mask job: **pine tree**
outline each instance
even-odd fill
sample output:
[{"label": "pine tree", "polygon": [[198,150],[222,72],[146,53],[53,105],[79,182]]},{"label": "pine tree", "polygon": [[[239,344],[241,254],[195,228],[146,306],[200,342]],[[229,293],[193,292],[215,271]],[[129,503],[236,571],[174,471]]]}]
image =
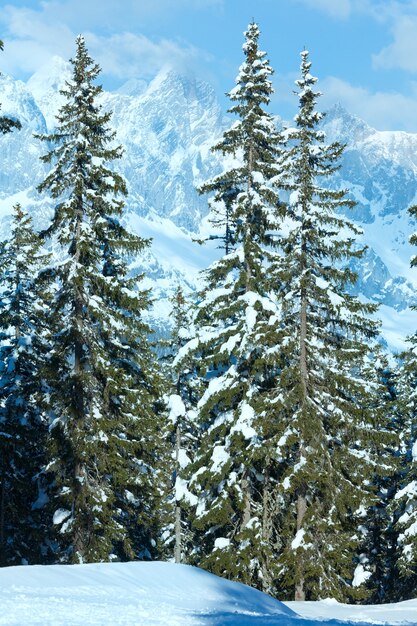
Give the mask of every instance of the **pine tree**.
[{"label": "pine tree", "polygon": [[399,462],[402,444],[403,420],[401,406],[399,399],[398,371],[389,366],[387,359],[381,359],[378,374],[381,384],[381,404],[386,424],[386,431],[380,442],[376,444],[376,450],[379,470],[375,472],[372,484],[376,497],[360,527],[362,539],[362,558],[366,563],[366,570],[372,574],[367,581],[367,586],[370,592],[367,603],[384,603],[396,600],[399,579],[395,572],[397,534],[393,520],[392,499],[396,492],[401,474],[401,466]]},{"label": "pine tree", "polygon": [[[398,533],[397,544],[398,557],[396,563],[396,567],[401,579],[401,600],[415,595],[417,576],[417,373],[417,332],[408,338],[409,348],[401,356],[401,364],[399,380],[399,394],[402,418],[401,431],[402,448],[401,473],[398,488],[393,503],[395,527]],[[407,209],[412,218],[417,218],[417,204]],[[417,245],[417,233],[413,233],[410,237],[411,245]],[[411,267],[417,267],[417,256],[412,256],[411,261]]]},{"label": "pine tree", "polygon": [[192,532],[190,527],[189,514],[190,504],[195,503],[195,498],[188,488],[188,467],[194,455],[198,441],[195,423],[195,406],[197,401],[194,388],[195,376],[192,370],[192,365],[181,359],[181,367],[177,367],[176,358],[192,335],[193,329],[191,321],[190,306],[184,294],[182,287],[178,286],[171,300],[172,306],[172,312],[171,316],[173,325],[169,342],[169,352],[168,356],[172,380],[172,392],[168,399],[168,435],[173,452],[174,466],[169,501],[171,505],[170,517],[174,519],[173,526],[173,532],[166,531],[166,544],[174,543],[174,562],[187,562],[193,548]]},{"label": "pine tree", "polygon": [[43,513],[47,498],[43,476],[47,430],[46,420],[42,410],[43,395],[46,391],[41,373],[44,366],[47,348],[46,337],[46,301],[48,294],[44,290],[43,274],[50,258],[42,251],[42,241],[33,231],[30,218],[17,203],[14,209],[10,238],[2,243],[0,254],[0,284],[2,293],[0,303],[0,327],[1,331],[0,366],[1,370],[0,389],[0,565],[14,565],[24,563],[36,563],[44,560],[46,520]]},{"label": "pine tree", "polygon": [[[19,120],[6,116],[0,116],[0,134],[6,134],[10,132],[14,129],[21,129],[21,124]],[[0,40],[0,52],[4,49],[3,41]],[[0,107],[1,110],[1,104]]]},{"label": "pine tree", "polygon": [[271,376],[270,347],[264,340],[265,329],[276,320],[277,304],[268,284],[266,265],[273,252],[273,233],[277,227],[276,215],[280,202],[272,184],[279,173],[278,163],[281,151],[281,137],[276,131],[273,118],[266,110],[272,91],[270,79],[272,71],[265,54],[258,47],[259,28],[252,22],[245,33],[244,53],[245,59],[236,81],[236,87],[228,94],[233,104],[229,111],[237,116],[237,120],[212,149],[234,159],[232,167],[204,185],[201,190],[214,193],[212,207],[219,211],[224,231],[224,255],[207,270],[205,283],[195,317],[196,335],[183,349],[177,361],[179,368],[184,359],[191,360],[201,388],[197,409],[201,440],[197,455],[191,469],[190,490],[199,498],[193,517],[196,546],[195,562],[218,574],[270,590],[272,561],[270,519],[265,513],[264,498],[267,491],[268,453],[262,442],[263,418],[257,416],[258,397],[268,390]]},{"label": "pine tree", "polygon": [[401,414],[399,433],[401,444],[401,452],[399,472],[396,489],[391,505],[394,521],[394,528],[396,532],[396,558],[393,565],[394,577],[396,581],[396,600],[403,600],[414,597],[416,589],[417,573],[417,427],[417,415],[416,336],[408,337],[410,348],[401,355],[401,364],[398,384],[399,402]]},{"label": "pine tree", "polygon": [[279,427],[275,436],[275,453],[281,464],[276,468],[277,492],[281,500],[281,510],[278,517],[282,544],[278,560],[280,568],[278,584],[282,594],[300,600],[326,597],[347,598],[357,584],[371,575],[366,570],[366,555],[359,556],[355,576],[353,558],[360,548],[361,540],[357,528],[364,523],[363,517],[372,502],[371,484],[377,467],[377,445],[385,436],[380,426],[378,394],[379,388],[369,354],[375,347],[379,325],[371,318],[378,306],[364,303],[346,291],[355,278],[347,263],[364,252],[354,248],[354,237],[360,231],[339,210],[353,206],[344,190],[331,190],[320,183],[337,169],[343,146],[336,143],[326,146],[324,135],[318,126],[323,115],[316,111],[316,100],[320,94],[313,89],[317,79],[311,75],[308,51],[303,51],[301,66],[301,78],[297,81],[299,105],[295,128],[286,131],[291,146],[286,164],[287,186],[291,192],[281,239],[282,257],[270,270],[281,291],[281,313],[279,333],[274,329],[276,343],[282,348],[279,372],[269,398],[265,398],[265,411],[274,402],[275,420]]},{"label": "pine tree", "polygon": [[72,67],[72,77],[61,93],[67,99],[57,117],[57,128],[53,135],[42,136],[52,147],[42,160],[53,165],[51,171],[39,187],[39,191],[48,191],[56,203],[53,219],[43,236],[51,238],[62,249],[62,260],[52,269],[51,278],[58,286],[51,310],[52,344],[48,373],[50,389],[51,437],[51,459],[49,466],[56,484],[53,515],[57,559],[63,562],[104,561],[113,559],[150,558],[155,554],[158,525],[159,497],[156,466],[162,438],[158,432],[160,382],[149,343],[150,330],[142,317],[150,305],[150,293],[135,289],[141,276],[129,277],[128,259],[143,251],[150,242],[128,232],[122,223],[126,185],[122,177],[109,168],[109,164],[121,157],[122,148],[114,145],[115,134],[109,129],[110,113],[103,112],[97,100],[103,88],[93,84],[101,69],[89,56],[83,36],[78,36]]}]

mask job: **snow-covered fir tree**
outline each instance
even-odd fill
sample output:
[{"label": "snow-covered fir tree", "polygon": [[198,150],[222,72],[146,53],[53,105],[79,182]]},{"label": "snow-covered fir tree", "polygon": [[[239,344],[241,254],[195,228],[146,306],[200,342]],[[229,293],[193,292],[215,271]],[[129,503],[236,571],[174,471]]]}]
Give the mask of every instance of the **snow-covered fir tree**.
[{"label": "snow-covered fir tree", "polygon": [[[10,132],[14,129],[20,129],[21,125],[20,121],[9,116],[4,116],[0,115],[0,134],[6,134]],[[4,50],[4,45],[2,40],[0,40],[0,51]],[[1,110],[1,103],[0,108]]]},{"label": "snow-covered fir tree", "polygon": [[47,523],[44,507],[47,501],[42,471],[45,464],[47,426],[42,406],[46,389],[42,374],[48,346],[46,340],[47,331],[46,308],[47,293],[44,288],[41,272],[48,266],[49,258],[42,249],[42,242],[32,229],[31,219],[18,204],[14,207],[10,237],[0,247],[0,340],[0,541],[0,565],[12,565],[41,562],[45,559],[45,542]]},{"label": "snow-covered fir tree", "polygon": [[[196,379],[191,363],[176,358],[193,334],[193,328],[190,311],[191,305],[188,301],[181,286],[178,286],[171,300],[172,306],[172,328],[169,343],[169,359],[172,378],[172,391],[168,399],[168,428],[174,464],[169,501],[170,505],[170,513],[169,517],[173,518],[173,532],[166,531],[166,544],[174,544],[174,562],[187,562],[193,547],[192,531],[190,527],[189,507],[195,502],[195,498],[188,488],[188,467],[199,443],[195,421],[195,407],[197,398],[194,386]],[[181,361],[181,367],[177,366],[177,361]]]},{"label": "snow-covered fir tree", "polygon": [[[396,567],[401,579],[402,599],[411,597],[415,594],[417,586],[417,332],[408,338],[409,348],[401,355],[400,372],[398,387],[399,398],[401,409],[402,421],[400,434],[402,442],[401,475],[398,488],[393,503],[395,527],[398,533],[397,544],[397,556]],[[407,210],[414,220],[417,216],[417,204]],[[413,233],[410,237],[411,245],[417,245],[417,233]],[[413,256],[411,260],[411,267],[417,267],[417,256]]]},{"label": "snow-covered fir tree", "polygon": [[149,342],[149,329],[142,317],[150,304],[149,292],[135,288],[141,277],[129,277],[128,258],[141,252],[150,242],[128,232],[122,222],[127,183],[108,166],[121,157],[122,149],[114,144],[115,134],[108,128],[111,114],[103,112],[97,100],[103,88],[94,82],[101,69],[89,56],[83,36],[78,36],[72,67],[72,77],[61,92],[66,101],[57,115],[57,127],[53,134],[41,137],[52,148],[42,159],[53,167],[38,189],[50,193],[56,204],[52,222],[43,235],[52,239],[62,250],[62,258],[51,271],[51,278],[58,286],[51,308],[52,347],[49,360],[51,459],[48,468],[54,479],[53,518],[56,559],[62,562],[101,561],[114,559],[150,558],[154,555],[157,537],[160,494],[156,467],[162,439],[159,429],[160,383]]},{"label": "snow-covered fir tree", "polygon": [[277,556],[280,569],[277,583],[282,595],[300,600],[325,597],[346,598],[371,574],[366,571],[366,555],[360,556],[355,570],[353,557],[360,548],[362,538],[357,528],[365,524],[366,510],[372,501],[371,486],[378,463],[376,442],[384,436],[380,429],[378,405],[379,386],[369,354],[375,347],[379,326],[371,317],[378,308],[373,304],[366,304],[346,291],[355,278],[348,265],[350,259],[363,255],[354,246],[354,240],[359,231],[339,210],[353,205],[344,190],[330,190],[321,183],[337,169],[343,146],[336,143],[327,145],[319,125],[322,115],[316,109],[317,92],[314,87],[317,79],[311,75],[308,51],[302,51],[301,78],[297,80],[299,104],[295,127],[286,131],[290,146],[286,171],[288,175],[287,185],[291,192],[280,244],[283,254],[278,264],[271,267],[270,272],[282,294],[281,321],[272,330],[281,352],[279,368],[269,396],[265,396],[265,412],[273,408],[275,421],[278,425],[275,452],[278,461],[276,492],[280,502],[279,521],[281,547]]},{"label": "snow-covered fir tree", "polygon": [[219,574],[271,591],[274,534],[269,507],[264,504],[269,492],[268,467],[270,450],[263,442],[263,434],[269,427],[258,410],[259,396],[268,392],[273,368],[269,354],[271,347],[265,340],[266,327],[277,322],[277,305],[267,277],[266,263],[273,252],[273,234],[277,227],[278,196],[271,183],[277,176],[281,142],[272,117],[266,110],[273,90],[270,79],[272,71],[265,53],[258,46],[259,28],[252,22],[245,33],[244,60],[236,80],[236,87],[228,94],[233,104],[229,111],[238,117],[213,150],[228,156],[231,167],[204,185],[203,189],[214,193],[212,204],[216,210],[213,220],[222,215],[225,254],[206,271],[206,285],[201,294],[195,318],[196,336],[182,349],[176,363],[179,368],[184,359],[193,360],[193,370],[200,381],[201,390],[197,408],[201,440],[196,458],[191,466],[190,489],[199,499],[192,518],[196,539],[195,562]]}]

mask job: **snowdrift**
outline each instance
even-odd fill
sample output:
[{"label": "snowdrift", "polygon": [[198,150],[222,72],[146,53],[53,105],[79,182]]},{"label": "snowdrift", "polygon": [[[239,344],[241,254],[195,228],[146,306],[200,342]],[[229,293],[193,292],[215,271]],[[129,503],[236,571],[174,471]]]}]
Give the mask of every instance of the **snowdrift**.
[{"label": "snowdrift", "polygon": [[11,567],[0,569],[0,624],[15,625],[69,626],[106,625],[147,626],[210,626],[224,624],[239,626],[256,624],[258,616],[263,624],[279,624],[283,626],[292,626],[293,611],[281,603],[256,590],[243,585],[224,580],[197,568],[160,562],[132,562],[128,563]]},{"label": "snowdrift", "polygon": [[417,600],[384,607],[351,607],[331,601],[312,603],[289,603],[299,615],[286,605],[258,591],[243,585],[224,580],[197,568],[160,562],[144,563],[127,563],[12,567],[0,569],[0,624],[10,626],[40,625],[45,626],[286,626],[341,625],[340,619],[363,624],[417,624]]}]

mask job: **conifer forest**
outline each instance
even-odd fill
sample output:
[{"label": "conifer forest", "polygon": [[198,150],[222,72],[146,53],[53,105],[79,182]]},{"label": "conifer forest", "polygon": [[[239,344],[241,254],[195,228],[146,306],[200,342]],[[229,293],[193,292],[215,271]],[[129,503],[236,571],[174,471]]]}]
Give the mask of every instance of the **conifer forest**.
[{"label": "conifer forest", "polygon": [[[395,357],[381,338],[377,302],[355,295],[352,289],[365,248],[358,243],[359,227],[345,216],[355,207],[348,189],[329,186],[329,179],[339,168],[345,144],[327,141],[320,125],[324,116],[308,50],[302,50],[295,97],[298,112],[291,125],[280,125],[269,111],[275,73],[261,44],[259,26],[252,20],[244,35],[242,62],[229,94],[231,123],[211,149],[224,168],[197,189],[210,207],[209,220],[219,255],[203,273],[200,291],[191,295],[179,284],[171,301],[170,327],[157,334],[148,319],[156,298],[130,264],[152,247],[151,239],[133,234],[122,217],[129,203],[127,182],[117,169],[124,150],[112,128],[112,114],[100,105],[100,67],[90,55],[82,35],[77,39],[54,130],[34,137],[42,146],[47,175],[34,183],[53,205],[52,218],[43,230],[35,229],[27,207],[15,203],[8,236],[0,245],[0,565],[87,563],[160,559],[196,565],[220,576],[248,584],[282,600],[315,600],[330,597],[346,603],[396,602],[417,596],[417,333],[407,338],[407,349]],[[22,131],[23,121],[0,110],[0,134],[16,138]],[[403,207],[416,220],[417,206]],[[417,234],[409,232],[410,243],[417,246]]]}]

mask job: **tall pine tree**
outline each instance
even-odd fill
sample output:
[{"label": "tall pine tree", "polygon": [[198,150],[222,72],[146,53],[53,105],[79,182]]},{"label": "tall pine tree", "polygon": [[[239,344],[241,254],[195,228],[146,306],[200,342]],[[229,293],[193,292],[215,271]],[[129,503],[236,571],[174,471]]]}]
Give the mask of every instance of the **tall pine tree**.
[{"label": "tall pine tree", "polygon": [[[177,357],[192,335],[194,330],[191,321],[190,304],[187,300],[182,288],[178,286],[171,300],[172,306],[172,320],[173,324],[169,344],[169,365],[172,376],[172,386],[168,401],[169,412],[168,421],[168,434],[171,444],[174,470],[171,463],[171,473],[172,477],[169,501],[170,517],[173,518],[173,532],[166,531],[166,544],[174,544],[174,562],[187,562],[193,549],[193,539],[190,524],[189,508],[195,501],[195,497],[189,491],[187,481],[189,465],[199,444],[195,421],[195,406],[197,401],[194,389],[194,385],[196,377],[192,367],[192,363]],[[177,362],[182,363],[178,368]]]},{"label": "tall pine tree", "polygon": [[44,511],[48,496],[46,492],[43,472],[47,432],[46,420],[42,409],[46,387],[42,375],[48,347],[46,318],[48,293],[44,289],[43,274],[50,258],[42,251],[42,241],[33,231],[30,218],[19,205],[15,205],[10,238],[2,243],[0,251],[0,285],[1,289],[0,312],[1,347],[0,352],[0,565],[11,565],[42,562],[45,558],[45,541],[47,520]]},{"label": "tall pine tree", "polygon": [[114,145],[115,134],[109,129],[110,113],[104,113],[97,101],[103,88],[93,83],[101,69],[89,56],[83,36],[78,36],[72,67],[72,77],[61,92],[66,100],[57,117],[57,127],[54,134],[40,137],[53,147],[42,159],[53,167],[38,189],[49,192],[57,204],[50,227],[43,233],[62,249],[62,260],[54,266],[51,277],[58,285],[51,312],[52,344],[48,372],[50,391],[51,437],[51,459],[49,465],[55,484],[53,517],[56,558],[63,562],[105,561],[113,559],[150,558],[154,555],[158,528],[159,494],[156,466],[161,445],[161,437],[158,430],[160,385],[149,343],[149,329],[142,317],[150,304],[149,293],[135,289],[141,277],[129,277],[128,259],[143,251],[149,242],[128,232],[122,223],[126,185],[122,177],[109,168],[109,164],[121,157],[122,148]]},{"label": "tall pine tree", "polygon": [[[402,419],[400,435],[402,444],[401,471],[398,488],[393,501],[394,522],[397,533],[397,551],[396,570],[399,574],[401,582],[401,600],[415,596],[417,581],[417,332],[408,338],[409,348],[401,355],[400,371],[398,389]],[[417,204],[408,209],[410,216],[415,219],[417,215]],[[410,237],[411,245],[417,245],[417,233],[413,233]],[[412,256],[411,261],[411,267],[417,267],[417,256]]]},{"label": "tall pine tree", "polygon": [[[361,256],[362,252],[354,248],[354,237],[360,231],[339,211],[352,205],[344,190],[331,190],[322,184],[337,168],[344,147],[336,143],[327,145],[319,125],[322,115],[316,109],[316,101],[320,93],[313,89],[317,79],[311,75],[308,51],[303,51],[301,66],[301,78],[297,81],[299,105],[295,128],[286,131],[291,146],[285,167],[287,175],[286,187],[291,191],[281,238],[282,258],[269,270],[280,288],[281,316],[276,341],[281,348],[279,371],[264,410],[274,402],[275,421],[278,425],[275,453],[278,461],[276,489],[282,504],[278,519],[282,544],[278,558],[280,570],[277,582],[282,594],[300,600],[327,597],[345,598],[371,574],[366,571],[366,556],[359,557],[361,538],[358,529],[372,501],[371,485],[377,466],[377,443],[384,436],[380,428],[378,406],[378,384],[369,354],[375,347],[379,325],[371,318],[377,307],[348,294],[347,289],[356,278],[347,265],[352,258]],[[360,560],[353,575],[355,553]]]},{"label": "tall pine tree", "polygon": [[233,158],[231,167],[204,185],[203,190],[214,194],[213,200],[217,213],[212,217],[225,229],[223,237],[225,254],[206,271],[206,282],[195,318],[196,336],[182,350],[177,362],[179,368],[183,359],[194,362],[192,368],[199,379],[200,388],[197,409],[201,440],[195,461],[191,466],[190,489],[198,498],[193,520],[196,539],[195,562],[217,573],[270,591],[273,560],[270,518],[265,512],[264,501],[267,482],[268,449],[263,446],[262,436],[264,427],[263,417],[258,415],[259,396],[269,388],[271,373],[269,353],[270,347],[264,340],[266,328],[276,320],[277,304],[268,282],[266,265],[273,252],[273,234],[277,227],[278,196],[272,185],[279,172],[281,137],[276,131],[273,118],[266,110],[273,90],[270,79],[272,71],[265,53],[258,48],[259,30],[257,24],[251,22],[245,34],[244,52],[245,58],[236,81],[236,87],[228,94],[233,104],[229,111],[238,117],[213,150]]}]

